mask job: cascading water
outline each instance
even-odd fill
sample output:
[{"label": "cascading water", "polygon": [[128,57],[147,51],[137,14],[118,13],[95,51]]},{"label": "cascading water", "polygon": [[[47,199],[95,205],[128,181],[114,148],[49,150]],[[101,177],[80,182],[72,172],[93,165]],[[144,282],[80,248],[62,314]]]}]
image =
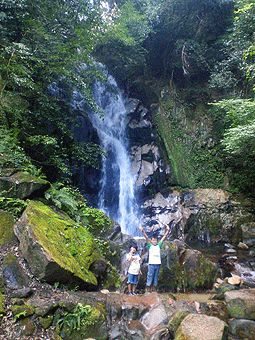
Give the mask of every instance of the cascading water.
[{"label": "cascading water", "polygon": [[[138,236],[138,227],[139,221],[136,206],[134,185],[135,179],[131,171],[131,165],[127,149],[127,141],[125,131],[127,123],[127,119],[125,105],[123,97],[113,77],[108,75],[107,82],[103,84],[96,80],[94,87],[94,96],[97,106],[103,110],[103,114],[97,113],[91,114],[91,120],[93,125],[97,130],[100,140],[102,149],[106,152],[107,156],[103,161],[103,173],[101,183],[101,188],[99,194],[99,208],[108,214],[112,219],[117,221],[121,225],[121,229],[123,233],[134,236]],[[109,88],[115,91],[106,90]]]}]

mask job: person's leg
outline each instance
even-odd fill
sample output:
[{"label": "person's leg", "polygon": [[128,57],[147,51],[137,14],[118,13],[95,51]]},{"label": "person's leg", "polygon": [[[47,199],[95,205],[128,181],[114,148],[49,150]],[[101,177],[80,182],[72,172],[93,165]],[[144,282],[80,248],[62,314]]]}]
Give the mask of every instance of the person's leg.
[{"label": "person's leg", "polygon": [[133,276],[132,274],[128,273],[128,282],[127,280],[128,288],[128,294],[131,295],[132,294],[132,290]]},{"label": "person's leg", "polygon": [[150,264],[148,266],[147,281],[146,286],[147,284],[147,291],[149,292],[151,291],[152,281],[153,283],[154,271],[154,265]]},{"label": "person's leg", "polygon": [[136,286],[138,282],[138,275],[133,275],[132,293],[135,293]]},{"label": "person's leg", "polygon": [[160,265],[154,265],[154,274],[152,284],[152,290],[155,291],[156,291],[157,283],[158,285],[158,280]]},{"label": "person's leg", "polygon": [[136,285],[134,283],[132,286],[132,293],[136,293],[135,292]]}]

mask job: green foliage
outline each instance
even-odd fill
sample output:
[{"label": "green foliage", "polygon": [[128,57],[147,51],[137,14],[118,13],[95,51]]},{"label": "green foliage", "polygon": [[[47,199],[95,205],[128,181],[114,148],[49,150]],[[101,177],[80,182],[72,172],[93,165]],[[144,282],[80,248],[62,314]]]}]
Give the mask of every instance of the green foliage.
[{"label": "green foliage", "polygon": [[255,143],[254,139],[255,133],[255,103],[253,100],[243,99],[230,99],[220,101],[212,104],[216,107],[220,109],[222,119],[228,122],[221,137],[221,143],[223,151],[225,155],[224,161],[225,167],[229,169],[232,188],[254,195],[255,193],[255,185],[254,178],[255,174],[254,170],[255,166]]},{"label": "green foliage", "polygon": [[0,199],[0,209],[7,211],[13,214],[15,217],[19,218],[25,209],[27,205],[27,202],[23,201],[25,200],[19,199],[9,198],[4,196],[4,192],[1,192]]},{"label": "green foliage", "polygon": [[26,316],[27,314],[27,310],[23,310],[25,311],[22,311],[14,316],[14,319],[17,320],[21,318]]},{"label": "green foliage", "polygon": [[142,43],[147,37],[151,29],[150,28],[146,14],[136,7],[133,1],[128,1],[118,7],[115,7],[110,14],[107,21],[107,28],[105,28],[103,36],[99,40],[94,54],[108,67],[110,71],[118,80],[125,81],[129,81],[138,75],[142,74],[143,66],[145,63],[145,58],[146,50],[143,48]]},{"label": "green foliage", "polygon": [[93,318],[93,310],[90,305],[83,306],[81,303],[78,303],[74,309],[72,313],[66,312],[64,316],[58,320],[58,324],[61,330],[63,327],[68,328],[69,332],[69,334],[71,334],[73,330],[80,330],[81,327],[93,325],[95,322]]},{"label": "green foliage", "polygon": [[0,128],[0,168],[2,169],[7,168],[22,169],[32,167],[31,161],[30,159],[26,154],[23,148],[19,146],[19,142],[17,137],[14,132],[12,132],[4,128]]},{"label": "green foliage", "polygon": [[254,35],[253,37],[255,26],[255,6],[253,0],[241,0],[236,2],[238,8],[233,15],[235,15],[232,30],[224,37],[224,45],[222,59],[220,62],[215,65],[215,69],[211,76],[210,86],[215,89],[221,90],[222,93],[228,97],[238,93],[242,96],[251,95],[251,90],[254,86]]},{"label": "green foliage", "polygon": [[76,217],[76,221],[80,205],[79,201],[77,199],[77,191],[76,191],[70,187],[64,186],[63,185],[59,183],[55,183],[45,193],[45,197],[50,203],[55,205],[57,208],[66,212],[71,216],[69,217]]},{"label": "green foliage", "polygon": [[92,53],[95,43],[102,28],[101,12],[97,6],[86,0],[74,0],[70,2],[65,0],[35,1],[25,0],[21,2],[12,0],[5,1],[1,0],[0,5],[0,110],[1,126],[14,132],[17,140],[36,167],[42,168],[49,180],[55,181],[58,176],[66,177],[71,174],[71,164],[74,159],[92,167],[98,167],[100,156],[99,148],[91,144],[78,145],[74,140],[71,132],[77,114],[70,105],[70,99],[74,89],[83,95],[89,106],[93,106],[91,87],[95,77],[100,72],[93,67]]}]

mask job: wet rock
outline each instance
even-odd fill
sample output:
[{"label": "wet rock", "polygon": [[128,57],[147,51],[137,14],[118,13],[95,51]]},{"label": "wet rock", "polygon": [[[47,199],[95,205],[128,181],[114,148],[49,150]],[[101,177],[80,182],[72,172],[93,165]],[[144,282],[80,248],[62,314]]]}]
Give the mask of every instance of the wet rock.
[{"label": "wet rock", "polygon": [[150,340],[167,340],[171,339],[170,334],[168,327],[164,326],[163,326],[155,332],[153,334],[150,338]]},{"label": "wet rock", "polygon": [[208,289],[212,287],[216,277],[218,270],[215,264],[205,258],[201,252],[191,249],[186,249],[182,242],[165,242],[162,251],[162,265],[160,269],[159,282],[159,287],[163,289],[177,289],[184,290],[188,288],[206,288]]},{"label": "wet rock", "polygon": [[228,278],[228,282],[229,284],[238,286],[239,285],[243,282],[242,281],[241,277],[234,275],[233,276]]},{"label": "wet rock", "polygon": [[27,286],[29,282],[29,278],[26,274],[24,270],[19,263],[18,259],[12,254],[10,252],[3,260],[2,267],[4,278],[5,285],[11,288],[16,289],[22,289]]},{"label": "wet rock", "polygon": [[0,177],[0,191],[6,191],[6,197],[9,197],[22,199],[28,197],[33,193],[41,190],[45,191],[49,188],[50,184],[49,182],[45,180],[31,175],[25,172],[18,172],[10,176]]},{"label": "wet rock", "polygon": [[224,293],[230,291],[237,289],[236,287],[232,285],[225,282],[222,282],[218,287],[217,289],[216,287],[216,293],[212,298],[212,299],[217,300],[224,300]]},{"label": "wet rock", "polygon": [[240,290],[236,290],[228,292],[227,291],[224,295],[226,304],[227,304],[227,308],[230,316],[234,318],[241,319],[255,320],[255,308],[254,310],[255,302],[255,289],[242,289]]},{"label": "wet rock", "polygon": [[[154,329],[166,321],[167,315],[164,307],[161,301],[157,295],[157,298],[158,300],[156,305],[155,305],[142,317],[141,322],[144,326],[144,327],[150,331],[153,329]],[[154,294],[156,293],[152,293],[150,294]]]},{"label": "wet rock", "polygon": [[255,334],[255,321],[247,320],[243,319],[239,319],[237,320],[231,320],[229,323],[229,332],[235,337],[241,340],[241,339],[248,340],[254,340]]},{"label": "wet rock", "polygon": [[248,250],[249,249],[248,245],[242,242],[239,242],[237,246],[238,248],[244,250]]},{"label": "wet rock", "polygon": [[22,299],[23,298],[27,298],[33,294],[33,290],[31,288],[27,287],[25,288],[17,289],[12,291],[11,294],[12,297],[14,298],[18,298]]},{"label": "wet rock", "polygon": [[225,340],[227,336],[227,324],[219,319],[218,318],[200,314],[190,314],[185,317],[178,329],[176,333],[175,340],[183,340],[181,339],[190,340]]}]

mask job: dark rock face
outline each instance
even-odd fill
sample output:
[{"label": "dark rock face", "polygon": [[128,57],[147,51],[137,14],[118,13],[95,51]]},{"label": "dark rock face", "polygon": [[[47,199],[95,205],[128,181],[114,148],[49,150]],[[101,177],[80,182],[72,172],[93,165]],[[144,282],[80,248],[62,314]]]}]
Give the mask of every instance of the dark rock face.
[{"label": "dark rock face", "polygon": [[[74,183],[80,190],[83,195],[86,199],[91,205],[96,206],[97,202],[98,194],[100,186],[99,184],[101,176],[101,172],[100,170],[77,161],[73,161],[72,168],[72,178]],[[73,132],[75,141],[81,144],[91,143],[96,144],[100,144],[99,138],[95,128],[93,128],[92,124],[85,114],[78,117],[78,122],[74,128],[73,127]],[[99,165],[102,159],[98,159]]]},{"label": "dark rock face", "polygon": [[28,285],[29,279],[28,277],[19,263],[18,259],[12,254],[8,254],[4,259],[3,261],[2,268],[4,279],[5,285],[10,288],[17,289],[22,289],[23,287]]},{"label": "dark rock face", "polygon": [[17,172],[10,176],[0,177],[0,191],[5,191],[5,196],[8,197],[23,199],[29,197],[33,194],[38,191],[44,191],[49,188],[50,184],[49,182],[43,179],[36,177],[24,172]]}]

